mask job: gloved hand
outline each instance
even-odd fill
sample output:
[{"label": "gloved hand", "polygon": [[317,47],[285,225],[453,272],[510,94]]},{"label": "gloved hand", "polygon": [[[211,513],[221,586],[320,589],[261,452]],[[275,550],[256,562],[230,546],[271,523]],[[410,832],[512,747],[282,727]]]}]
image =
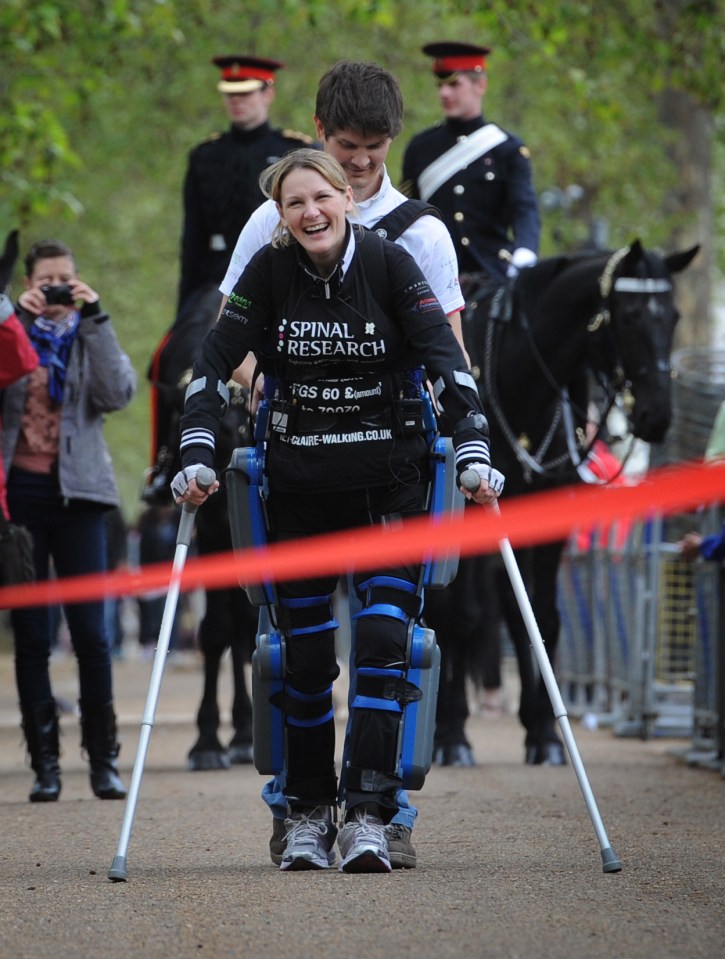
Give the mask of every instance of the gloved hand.
[{"label": "gloved hand", "polygon": [[0,294],[4,292],[9,283],[18,254],[18,230],[12,230],[7,236],[3,253],[0,257]]},{"label": "gloved hand", "polygon": [[[505,478],[503,474],[491,466],[480,463],[468,464],[459,476],[459,487],[461,486],[474,494],[483,481],[487,483],[489,487],[495,494],[500,495],[503,490],[505,483]],[[474,487],[472,473],[478,474],[478,485]],[[464,481],[464,473],[467,474]]]},{"label": "gloved hand", "polygon": [[[179,471],[172,480],[170,486],[175,500],[180,499],[188,499],[192,494],[190,487],[191,481],[195,479],[201,469],[210,469],[203,464],[192,464]],[[213,483],[208,490],[209,494],[216,491],[219,485],[215,478]],[[202,492],[207,493],[206,488]]]},{"label": "gloved hand", "polygon": [[514,250],[507,271],[507,277],[516,277],[521,269],[527,268],[536,264],[538,258],[534,252],[526,248],[521,247]]}]

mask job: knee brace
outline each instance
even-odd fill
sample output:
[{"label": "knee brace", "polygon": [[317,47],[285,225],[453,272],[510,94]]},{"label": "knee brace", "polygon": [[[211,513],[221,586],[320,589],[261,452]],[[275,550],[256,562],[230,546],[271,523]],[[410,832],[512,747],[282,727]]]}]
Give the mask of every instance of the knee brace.
[{"label": "knee brace", "polygon": [[[403,658],[399,666],[384,668],[361,666],[354,669],[352,680],[355,685],[350,708],[380,710],[399,715],[395,769],[379,770],[383,773],[399,777],[407,789],[420,789],[431,766],[436,704],[440,670],[440,653],[433,631],[422,627],[415,622],[420,610],[421,600],[415,585],[394,577],[376,576],[358,586],[359,592],[366,591],[366,605],[355,617],[356,634],[367,618],[378,617],[391,620],[403,628],[404,644]],[[366,778],[363,771],[350,768],[347,773],[347,786],[354,786],[356,780]],[[364,658],[368,660],[376,651],[366,636]]]},{"label": "knee brace", "polygon": [[318,726],[333,720],[332,693],[335,663],[329,668],[330,682],[323,690],[310,693],[297,688],[289,682],[288,676],[286,636],[302,638],[337,628],[337,623],[332,614],[330,596],[297,599],[282,599],[277,608],[280,622],[287,626],[284,630],[273,628],[266,607],[261,610],[255,651],[252,657],[253,757],[255,768],[262,774],[279,774],[285,766],[286,750],[286,730],[289,725],[301,728]]}]

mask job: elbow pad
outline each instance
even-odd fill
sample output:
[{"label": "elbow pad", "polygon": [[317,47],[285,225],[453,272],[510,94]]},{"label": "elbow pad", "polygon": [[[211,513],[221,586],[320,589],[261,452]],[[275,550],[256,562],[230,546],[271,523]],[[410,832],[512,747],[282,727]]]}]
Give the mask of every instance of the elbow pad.
[{"label": "elbow pad", "polygon": [[[208,381],[206,376],[202,376],[190,382],[185,393],[185,404],[188,403],[189,399],[196,394],[207,390],[207,383]],[[221,400],[221,405],[220,416],[224,415],[228,407],[230,399],[230,393],[227,385],[220,380],[217,380],[216,393]]]},{"label": "elbow pad", "polygon": [[433,390],[436,402],[441,410],[445,411],[446,394],[451,392],[461,397],[461,388],[466,388],[471,390],[475,395],[477,400],[476,406],[480,405],[478,401],[478,391],[475,380],[469,371],[455,370],[451,373],[440,376],[433,385]]}]

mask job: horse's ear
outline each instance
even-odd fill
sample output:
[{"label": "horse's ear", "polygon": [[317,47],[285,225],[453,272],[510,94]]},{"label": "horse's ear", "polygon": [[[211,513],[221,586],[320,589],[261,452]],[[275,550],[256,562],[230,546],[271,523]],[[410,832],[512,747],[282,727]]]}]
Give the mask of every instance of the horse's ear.
[{"label": "horse's ear", "polygon": [[664,258],[668,269],[671,274],[679,273],[688,266],[697,254],[700,248],[699,243],[688,250],[673,254]]},{"label": "horse's ear", "polygon": [[625,256],[622,262],[622,271],[623,275],[628,275],[634,273],[637,263],[644,258],[644,249],[639,239],[635,239],[629,245]]}]

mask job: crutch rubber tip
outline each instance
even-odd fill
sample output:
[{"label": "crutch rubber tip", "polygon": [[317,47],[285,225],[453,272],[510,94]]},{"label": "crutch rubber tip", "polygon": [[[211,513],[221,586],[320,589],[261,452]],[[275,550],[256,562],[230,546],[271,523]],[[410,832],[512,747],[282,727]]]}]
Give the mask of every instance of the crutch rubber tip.
[{"label": "crutch rubber tip", "polygon": [[616,855],[612,847],[607,847],[601,850],[601,854],[603,863],[603,871],[606,873],[618,872],[622,870],[623,866],[621,862]]},{"label": "crutch rubber tip", "polygon": [[114,882],[125,882],[127,879],[127,860],[125,856],[117,855],[114,859],[108,874],[108,879]]}]

